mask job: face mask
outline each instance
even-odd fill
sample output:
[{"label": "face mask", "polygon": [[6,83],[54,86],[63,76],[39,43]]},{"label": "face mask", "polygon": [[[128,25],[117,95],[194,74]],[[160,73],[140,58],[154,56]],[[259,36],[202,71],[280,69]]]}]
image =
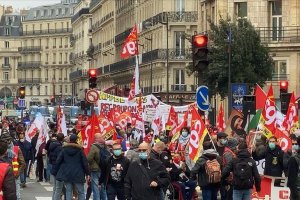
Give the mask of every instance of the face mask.
[{"label": "face mask", "polygon": [[113,154],[116,156],[120,156],[122,152],[119,148],[118,150],[113,150]]},{"label": "face mask", "polygon": [[275,145],[276,147],[275,143],[269,143],[269,148],[271,149],[275,149]]},{"label": "face mask", "polygon": [[146,160],[148,156],[147,152],[140,152],[139,154],[139,158],[143,160]]},{"label": "face mask", "polygon": [[184,131],[183,133],[182,131],[182,136],[185,137],[188,135],[188,132]]},{"label": "face mask", "polygon": [[221,142],[222,145],[227,145],[227,139],[222,139]]},{"label": "face mask", "polygon": [[299,145],[297,143],[296,145],[292,145],[292,149],[294,150],[298,150],[299,149]]},{"label": "face mask", "polygon": [[20,139],[20,142],[24,142],[24,139]]},{"label": "face mask", "polygon": [[261,135],[257,135],[256,138],[258,140],[262,139],[261,138]]}]

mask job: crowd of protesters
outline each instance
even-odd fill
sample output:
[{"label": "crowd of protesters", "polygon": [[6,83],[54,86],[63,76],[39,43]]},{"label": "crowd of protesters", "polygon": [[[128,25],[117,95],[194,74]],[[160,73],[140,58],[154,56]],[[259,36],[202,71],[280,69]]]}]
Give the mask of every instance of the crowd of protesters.
[{"label": "crowd of protesters", "polygon": [[[168,131],[156,136],[151,128],[145,126],[145,138],[133,138],[135,129],[129,125],[125,131],[116,128],[118,134],[117,140],[104,141],[101,133],[95,133],[95,139],[87,156],[84,152],[82,144],[78,143],[78,131],[74,129],[68,132],[67,137],[57,131],[55,126],[50,126],[49,135],[50,139],[41,144],[36,151],[36,144],[39,131],[30,142],[25,140],[25,131],[16,131],[17,124],[7,124],[1,127],[0,144],[0,197],[6,200],[21,200],[20,187],[27,188],[26,181],[34,166],[36,166],[35,173],[38,182],[51,182],[53,186],[53,200],[65,199],[70,200],[75,197],[79,200],[91,199],[98,200],[154,200],[173,199],[188,200],[197,199],[196,187],[200,186],[203,200],[217,200],[219,195],[221,200],[250,200],[254,186],[258,194],[261,190],[261,179],[255,161],[265,159],[264,175],[279,177],[288,176],[288,185],[291,191],[291,199],[300,199],[300,178],[295,174],[300,174],[299,168],[300,160],[300,138],[292,134],[292,148],[284,153],[278,145],[276,137],[267,138],[260,132],[255,134],[255,142],[251,145],[247,144],[246,138],[241,137],[237,138],[230,136],[223,132],[217,132],[214,136],[206,138],[202,145],[203,149],[194,165],[190,165],[188,158],[188,150],[186,146],[180,148],[180,151],[170,151],[170,139]],[[178,145],[187,144],[190,136],[189,127],[184,127],[179,134],[183,143]],[[126,148],[126,141],[130,143]]]}]

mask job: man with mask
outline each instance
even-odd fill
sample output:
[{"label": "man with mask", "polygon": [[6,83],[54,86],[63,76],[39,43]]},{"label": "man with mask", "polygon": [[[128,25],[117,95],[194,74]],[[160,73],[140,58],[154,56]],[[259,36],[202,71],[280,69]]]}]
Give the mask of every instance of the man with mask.
[{"label": "man with mask", "polygon": [[283,155],[284,153],[279,145],[277,145],[277,137],[273,136],[269,138],[268,144],[266,148],[260,151],[254,150],[252,154],[254,160],[258,161],[265,158],[265,162],[264,175],[272,176],[277,177],[282,177],[283,169],[284,171],[283,160]]},{"label": "man with mask", "polygon": [[31,143],[26,140],[25,139],[25,133],[23,132],[22,131],[19,135],[19,139],[16,143],[16,145],[20,147],[21,150],[26,164],[26,168],[25,169],[21,171],[20,175],[21,187],[26,187],[26,180],[27,172],[29,165],[29,161],[32,160],[34,155],[33,155]]},{"label": "man with mask", "polygon": [[124,187],[124,179],[127,173],[127,171],[129,167],[130,161],[123,155],[121,144],[117,143],[113,143],[112,149],[113,155],[106,160],[104,168],[103,167],[104,171],[105,172],[101,173],[100,183],[104,182],[104,185],[106,185],[107,197],[108,200],[113,200],[117,197],[118,200],[125,200]]},{"label": "man with mask", "polygon": [[154,159],[149,156],[150,152],[150,145],[144,142],[139,145],[139,160],[131,163],[126,176],[125,181],[125,194],[126,200],[161,200],[161,189],[168,186],[170,183],[170,179],[169,175],[161,161]]}]

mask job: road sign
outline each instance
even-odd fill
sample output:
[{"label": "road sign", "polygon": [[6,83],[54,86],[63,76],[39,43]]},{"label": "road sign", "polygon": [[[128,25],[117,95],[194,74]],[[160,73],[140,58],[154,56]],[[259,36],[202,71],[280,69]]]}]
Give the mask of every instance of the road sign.
[{"label": "road sign", "polygon": [[23,108],[27,107],[26,106],[25,99],[19,99],[18,102],[18,107]]},{"label": "road sign", "polygon": [[88,89],[90,90],[87,90],[85,97],[86,101],[88,101],[90,103],[96,103],[99,98],[99,96],[98,91],[92,89]]},{"label": "road sign", "polygon": [[208,88],[209,87],[205,86],[201,85],[203,86],[198,87],[196,93],[196,100],[198,108],[202,111],[206,111],[208,110],[210,105],[209,106],[209,101]]}]

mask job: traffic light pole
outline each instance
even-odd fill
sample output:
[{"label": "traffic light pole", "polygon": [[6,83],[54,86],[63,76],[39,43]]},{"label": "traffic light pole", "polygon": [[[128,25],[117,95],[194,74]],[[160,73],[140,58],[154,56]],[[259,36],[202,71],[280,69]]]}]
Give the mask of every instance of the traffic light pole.
[{"label": "traffic light pole", "polygon": [[228,39],[229,44],[228,47],[228,119],[230,115],[231,113],[232,100],[231,81],[231,46],[232,38],[231,27],[230,29]]}]

